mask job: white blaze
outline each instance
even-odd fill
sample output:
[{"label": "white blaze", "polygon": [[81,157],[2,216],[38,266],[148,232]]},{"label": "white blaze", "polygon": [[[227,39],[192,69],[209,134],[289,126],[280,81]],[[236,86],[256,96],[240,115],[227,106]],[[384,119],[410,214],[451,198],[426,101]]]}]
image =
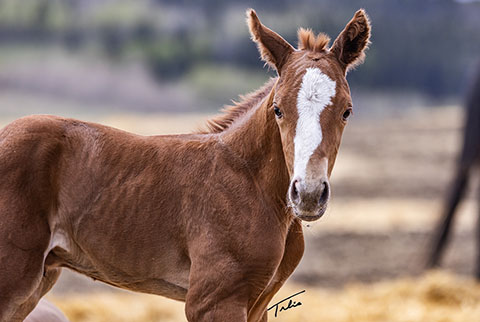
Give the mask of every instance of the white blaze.
[{"label": "white blaze", "polygon": [[320,123],[320,115],[324,108],[331,103],[331,98],[336,94],[336,83],[326,75],[318,68],[308,68],[303,77],[301,87],[298,93],[297,101],[298,117],[294,142],[294,149],[295,153],[294,160],[294,178],[305,179],[307,164],[312,155],[322,141],[322,131]]}]

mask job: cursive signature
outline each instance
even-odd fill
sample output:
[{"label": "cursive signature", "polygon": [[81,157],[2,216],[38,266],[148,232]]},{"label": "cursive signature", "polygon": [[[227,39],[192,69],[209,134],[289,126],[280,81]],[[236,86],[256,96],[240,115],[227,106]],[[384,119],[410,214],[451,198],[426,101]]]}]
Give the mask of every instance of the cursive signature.
[{"label": "cursive signature", "polygon": [[[300,302],[293,301],[292,298],[300,294],[305,292],[305,290],[303,290],[301,291],[296,293],[280,301],[273,305],[269,308],[266,310],[268,311],[274,308],[275,308],[275,317],[277,317],[277,314],[282,311],[285,311],[292,308],[302,305],[302,303]],[[280,304],[286,301],[287,300],[289,300],[287,305],[285,306],[283,306],[283,305],[279,307]]]}]

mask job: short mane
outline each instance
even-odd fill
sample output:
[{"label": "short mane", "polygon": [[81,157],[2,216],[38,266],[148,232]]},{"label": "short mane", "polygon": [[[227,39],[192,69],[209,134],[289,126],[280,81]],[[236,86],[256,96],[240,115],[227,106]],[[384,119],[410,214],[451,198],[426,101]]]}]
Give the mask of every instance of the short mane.
[{"label": "short mane", "polygon": [[233,105],[225,105],[222,110],[223,114],[215,117],[207,121],[206,125],[207,129],[199,132],[204,134],[211,133],[219,133],[224,131],[228,128],[242,115],[243,115],[252,108],[256,106],[265,96],[267,96],[275,84],[276,78],[272,78],[263,85],[263,86],[255,91],[248,94],[239,96],[240,102],[233,101]]},{"label": "short mane", "polygon": [[323,33],[319,33],[316,37],[311,29],[300,28],[298,31],[298,46],[300,50],[307,50],[315,52],[323,52],[327,50],[327,47],[330,41],[330,37]]}]

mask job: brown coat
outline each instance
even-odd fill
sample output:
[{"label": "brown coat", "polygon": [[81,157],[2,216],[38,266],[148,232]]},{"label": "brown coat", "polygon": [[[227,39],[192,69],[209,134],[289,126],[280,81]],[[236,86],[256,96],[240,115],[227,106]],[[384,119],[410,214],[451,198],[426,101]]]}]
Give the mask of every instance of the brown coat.
[{"label": "brown coat", "polygon": [[[324,130],[322,143],[309,162],[308,173],[313,182],[317,172],[326,180],[333,165],[350,104],[350,95],[345,78],[347,67],[357,61],[368,42],[369,22],[363,10],[358,12],[329,50],[320,46],[312,46],[304,39],[303,49],[296,51],[278,35],[261,24],[253,10],[248,12],[250,29],[265,59],[276,68],[280,76],[227,112],[224,117],[210,122],[210,130],[204,133],[147,137],[129,133],[98,124],[52,116],[31,116],[17,120],[0,131],[0,302],[0,321],[21,321],[55,282],[63,266],[109,284],[131,290],[156,294],[186,302],[186,316],[191,321],[249,321],[267,320],[267,304],[301,260],[304,245],[299,212],[287,206],[287,194],[292,191],[291,166],[294,162],[292,151],[296,123],[295,96],[306,68],[314,66],[337,83],[336,95],[319,119]],[[281,101],[284,118],[278,116],[276,99]],[[321,201],[322,215],[329,195]],[[322,190],[328,188],[325,180]]]}]

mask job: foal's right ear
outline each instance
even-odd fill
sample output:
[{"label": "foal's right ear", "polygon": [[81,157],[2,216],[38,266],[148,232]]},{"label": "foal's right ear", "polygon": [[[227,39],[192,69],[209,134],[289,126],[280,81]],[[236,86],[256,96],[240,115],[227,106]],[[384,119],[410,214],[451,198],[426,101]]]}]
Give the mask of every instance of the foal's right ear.
[{"label": "foal's right ear", "polygon": [[290,44],[279,35],[270,29],[264,26],[260,21],[256,13],[252,8],[247,11],[247,21],[252,38],[252,40],[256,43],[262,58],[268,64],[276,69],[280,76],[281,71],[290,54],[295,50]]}]

